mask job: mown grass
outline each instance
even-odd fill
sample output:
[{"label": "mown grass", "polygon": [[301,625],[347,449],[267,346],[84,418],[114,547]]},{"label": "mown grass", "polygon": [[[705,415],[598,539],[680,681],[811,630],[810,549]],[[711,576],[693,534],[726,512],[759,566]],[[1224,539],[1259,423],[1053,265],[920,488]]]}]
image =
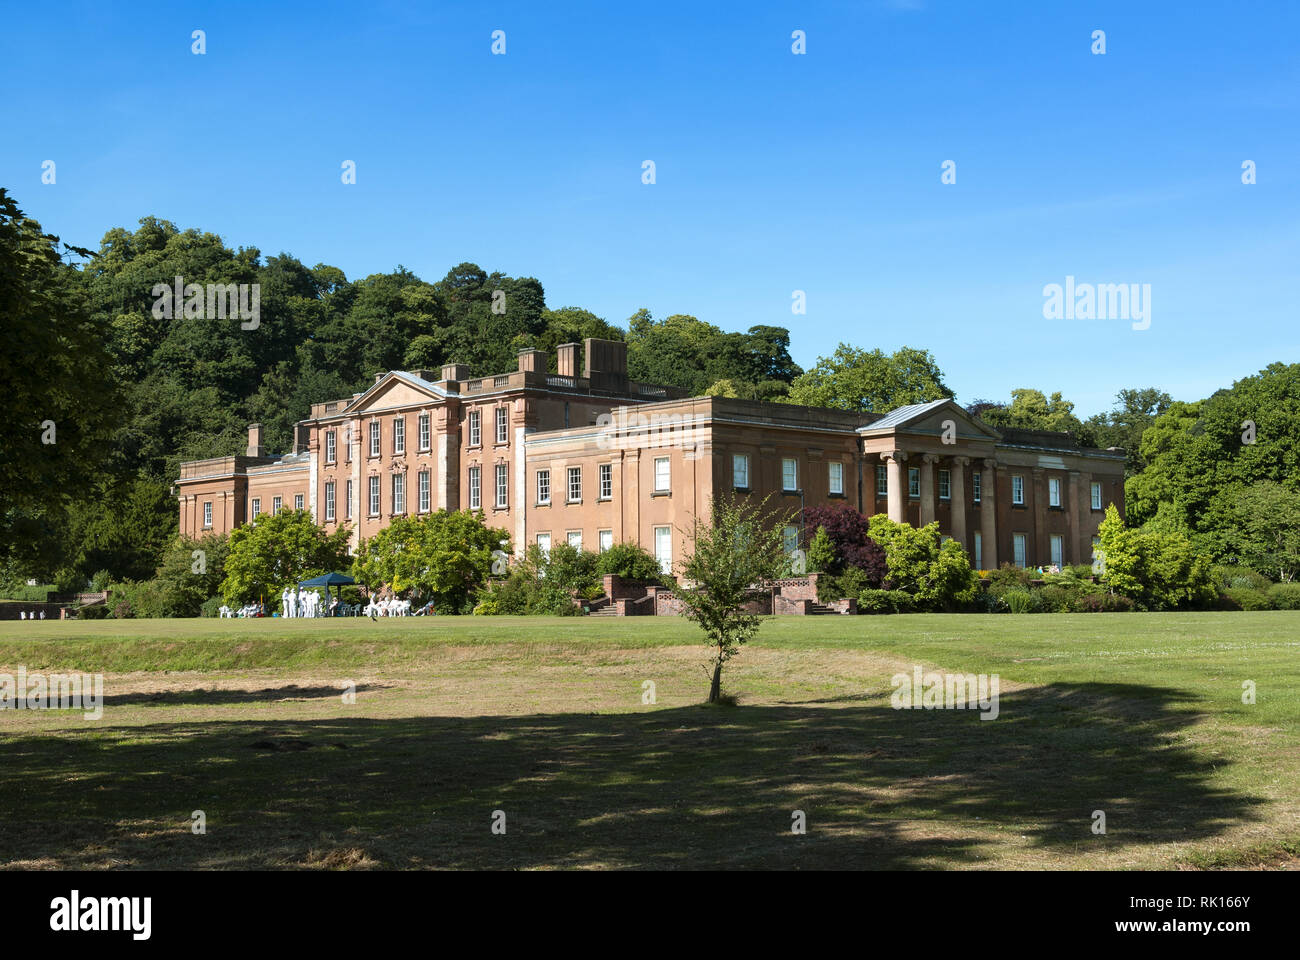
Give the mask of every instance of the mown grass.
[{"label": "mown grass", "polygon": [[[1234,868],[1292,866],[1300,836],[1300,613],[773,618],[723,677],[738,706],[703,710],[706,654],[695,627],[676,619],[197,620],[0,623],[0,670],[104,672],[105,716],[96,723],[62,711],[3,711],[0,728],[0,863],[21,867],[327,868],[782,867]],[[913,666],[1000,675],[1000,717],[989,723],[971,712],[893,710],[890,677]],[[208,833],[194,836],[188,819],[196,808],[206,811]],[[789,831],[796,808],[808,816],[807,836]],[[489,830],[496,809],[508,815],[505,837]],[[1093,810],[1106,811],[1107,834],[1092,833]],[[1256,683],[1257,703],[1242,704],[1244,681]],[[647,679],[656,685],[656,703],[641,702]],[[338,695],[346,683],[357,687],[355,704]]]}]

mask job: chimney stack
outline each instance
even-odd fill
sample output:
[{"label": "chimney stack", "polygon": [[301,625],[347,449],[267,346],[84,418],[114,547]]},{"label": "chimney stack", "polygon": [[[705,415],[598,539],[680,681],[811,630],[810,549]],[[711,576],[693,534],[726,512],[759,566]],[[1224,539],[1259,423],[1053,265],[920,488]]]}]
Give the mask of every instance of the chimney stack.
[{"label": "chimney stack", "polygon": [[560,376],[577,377],[577,351],[579,344],[575,343],[567,343],[557,346],[557,372]]},{"label": "chimney stack", "polygon": [[547,368],[547,355],[545,351],[538,349],[524,349],[519,352],[518,359],[518,370],[525,372],[536,372],[545,373]]},{"label": "chimney stack", "polygon": [[442,365],[441,372],[441,378],[445,381],[458,381],[470,379],[470,371],[468,365],[457,363],[451,363]]},{"label": "chimney stack", "polygon": [[584,341],[585,367],[583,376],[589,379],[591,388],[597,390],[624,393],[628,390],[627,349],[627,342],[587,337]]},{"label": "chimney stack", "polygon": [[248,443],[246,455],[252,457],[261,457],[265,456],[263,445],[263,429],[261,424],[257,423],[249,424],[248,431]]}]

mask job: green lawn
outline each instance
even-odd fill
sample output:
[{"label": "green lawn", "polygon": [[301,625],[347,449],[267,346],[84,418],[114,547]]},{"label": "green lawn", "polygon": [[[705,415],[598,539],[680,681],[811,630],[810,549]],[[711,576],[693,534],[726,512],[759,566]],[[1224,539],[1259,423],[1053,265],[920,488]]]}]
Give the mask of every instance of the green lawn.
[{"label": "green lawn", "polygon": [[[972,868],[1099,869],[1297,865],[1300,837],[1300,612],[1255,613],[773,618],[723,675],[738,707],[706,708],[706,653],[693,626],[673,618],[593,619],[418,618],[377,622],[252,620],[0,622],[0,671],[104,673],[106,706],[99,722],[69,711],[0,711],[0,864],[12,867],[525,868],[588,867]],[[982,722],[974,711],[892,710],[890,677],[917,664],[928,670],[1000,675],[1000,717]],[[807,835],[790,832],[794,810],[805,811]],[[1105,810],[1107,834],[1092,833],[1092,811]],[[188,828],[195,809],[206,813],[206,835]],[[506,812],[506,835],[491,833],[494,810]],[[1257,704],[1240,702],[1246,679],[1257,684]],[[655,683],[656,703],[642,704],[646,680]],[[345,684],[356,684],[355,704],[339,696]]]}]

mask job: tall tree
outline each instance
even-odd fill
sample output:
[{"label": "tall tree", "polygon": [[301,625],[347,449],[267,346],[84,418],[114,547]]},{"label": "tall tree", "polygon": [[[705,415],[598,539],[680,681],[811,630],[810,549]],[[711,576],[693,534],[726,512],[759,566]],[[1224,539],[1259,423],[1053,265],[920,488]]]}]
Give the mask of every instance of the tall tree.
[{"label": "tall tree", "polygon": [[831,356],[820,358],[813,368],[795,379],[790,388],[788,399],[791,403],[861,412],[885,413],[900,406],[926,402],[953,396],[953,392],[943,383],[943,375],[932,355],[927,351],[904,346],[890,355],[877,348],[867,351],[841,342]]}]

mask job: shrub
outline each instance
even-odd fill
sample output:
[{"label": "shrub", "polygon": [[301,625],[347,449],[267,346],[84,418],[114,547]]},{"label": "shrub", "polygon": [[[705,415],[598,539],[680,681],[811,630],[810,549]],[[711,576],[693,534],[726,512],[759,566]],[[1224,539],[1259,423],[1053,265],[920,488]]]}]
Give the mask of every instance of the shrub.
[{"label": "shrub", "polygon": [[94,605],[88,605],[77,608],[76,613],[76,619],[81,620],[96,620],[108,618],[110,612],[106,604],[96,604]]},{"label": "shrub", "polygon": [[1300,610],[1300,583],[1295,582],[1273,584],[1268,591],[1268,596],[1274,608],[1281,610]]},{"label": "shrub", "polygon": [[1099,528],[1104,569],[1103,580],[1113,592],[1130,597],[1140,604],[1155,610],[1197,607],[1213,603],[1216,593],[1211,577],[1208,557],[1198,552],[1183,534],[1127,529],[1111,503]]},{"label": "shrub", "polygon": [[213,596],[201,604],[199,612],[199,616],[204,617],[219,617],[220,608],[224,603],[223,597],[218,596]]},{"label": "shrub", "polygon": [[1004,602],[996,595],[986,590],[979,590],[970,606],[973,612],[990,614],[1007,612],[1007,608]]},{"label": "shrub", "polygon": [[1259,591],[1267,591],[1272,584],[1268,578],[1247,566],[1221,564],[1211,567],[1211,576],[1220,593],[1233,588],[1247,588]]},{"label": "shrub", "polygon": [[1048,584],[1037,591],[1040,608],[1043,612],[1068,612],[1072,610],[1077,597],[1077,592],[1068,586],[1056,584]]},{"label": "shrub", "polygon": [[118,619],[137,618],[159,618],[165,616],[165,587],[158,581],[124,581],[111,584],[108,605],[113,617]]},{"label": "shrub", "polygon": [[819,576],[817,585],[819,602],[829,602],[850,597],[857,597],[865,590],[880,589],[880,581],[874,581],[867,572],[852,566],[845,566],[838,575],[826,574]]},{"label": "shrub", "polygon": [[1038,612],[1041,608],[1037,593],[1026,588],[1018,587],[1007,591],[1002,598],[1011,614],[1022,614]]},{"label": "shrub", "polygon": [[599,581],[595,579],[595,556],[578,550],[566,544],[555,545],[548,556],[535,543],[526,549],[524,558],[512,565],[505,579],[492,581],[479,592],[471,611],[480,615],[580,615],[583,611],[574,601],[575,593],[581,596],[595,588],[599,592]]},{"label": "shrub", "polygon": [[903,589],[913,596],[917,609],[936,610],[953,610],[966,606],[973,601],[976,591],[976,581],[964,548],[954,540],[942,540],[937,521],[916,529],[906,523],[894,522],[884,515],[876,515],[869,520],[871,537],[885,550],[887,576],[886,589]]},{"label": "shrub", "polygon": [[1223,592],[1222,596],[1229,609],[1252,611],[1273,609],[1273,604],[1269,595],[1263,591],[1248,587],[1231,587]]},{"label": "shrub", "polygon": [[598,576],[615,575],[625,579],[655,583],[660,582],[662,576],[659,561],[649,552],[637,544],[629,542],[615,544],[596,558],[595,571]]},{"label": "shrub", "polygon": [[870,534],[870,520],[864,515],[844,502],[838,505],[810,507],[803,511],[804,537],[811,542],[818,528],[824,527],[833,549],[834,563],[825,569],[827,573],[841,573],[845,567],[855,567],[866,572],[874,587],[880,587],[886,573],[885,552]]},{"label": "shrub", "polygon": [[807,561],[808,570],[812,572],[827,573],[838,567],[840,563],[833,544],[824,526],[818,526],[815,534],[808,548]]},{"label": "shrub", "polygon": [[869,589],[861,592],[858,598],[858,608],[860,613],[871,614],[883,614],[911,612],[915,606],[912,596],[903,590],[891,590]]},{"label": "shrub", "polygon": [[1136,604],[1130,598],[1105,592],[1100,592],[1081,597],[1075,604],[1074,612],[1086,613],[1099,612],[1124,612],[1136,610]]}]

